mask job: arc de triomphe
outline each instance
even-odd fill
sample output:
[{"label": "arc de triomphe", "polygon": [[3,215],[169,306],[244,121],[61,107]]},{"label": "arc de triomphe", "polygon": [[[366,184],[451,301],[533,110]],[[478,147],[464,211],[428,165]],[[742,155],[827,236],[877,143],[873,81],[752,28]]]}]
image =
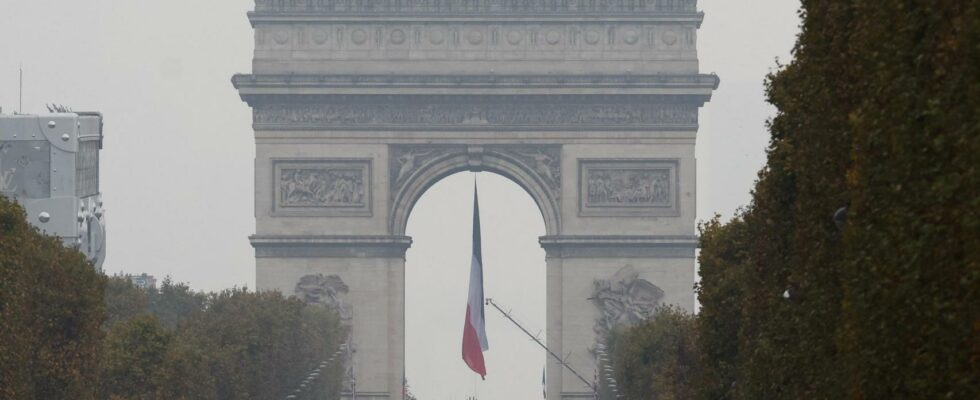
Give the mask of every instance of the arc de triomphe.
[{"label": "arc de triomphe", "polygon": [[[668,303],[693,311],[695,232],[695,146],[699,110],[719,84],[717,76],[700,74],[695,36],[703,18],[694,0],[259,0],[248,16],[255,31],[253,73],[232,78],[241,98],[253,108],[255,143],[255,213],[257,233],[250,238],[256,253],[256,281],[259,290],[276,290],[336,306],[353,329],[357,398],[400,400],[404,374],[404,255],[412,240],[404,234],[410,211],[425,190],[445,176],[461,171],[490,171],[512,179],[529,193],[541,210],[548,234],[539,240],[546,251],[547,345],[590,377],[595,364],[591,349],[608,326],[647,317],[654,306]],[[547,381],[549,400],[591,397],[590,389],[549,359]]]}]

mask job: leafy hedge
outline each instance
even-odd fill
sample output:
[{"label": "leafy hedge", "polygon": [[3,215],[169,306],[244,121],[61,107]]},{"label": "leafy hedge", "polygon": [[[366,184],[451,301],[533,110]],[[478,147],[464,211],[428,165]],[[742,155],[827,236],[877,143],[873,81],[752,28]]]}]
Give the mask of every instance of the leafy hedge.
[{"label": "leafy hedge", "polygon": [[803,21],[793,60],[769,78],[766,93],[779,112],[770,124],[771,138],[767,165],[760,173],[751,205],[727,225],[713,220],[702,227],[701,280],[699,291],[702,310],[697,320],[699,382],[686,398],[713,399],[980,399],[980,44],[980,0],[803,0],[801,12]]}]

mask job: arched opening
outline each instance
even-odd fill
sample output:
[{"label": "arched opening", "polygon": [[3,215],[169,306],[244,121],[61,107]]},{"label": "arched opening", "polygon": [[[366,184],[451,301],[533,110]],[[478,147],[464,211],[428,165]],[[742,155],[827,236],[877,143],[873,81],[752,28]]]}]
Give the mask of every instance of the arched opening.
[{"label": "arched opening", "polygon": [[[394,155],[392,165],[402,164],[397,171],[393,169],[391,178],[393,182],[390,215],[390,232],[396,235],[405,234],[408,221],[415,204],[430,187],[446,177],[462,171],[487,171],[508,178],[525,190],[539,209],[548,235],[557,235],[560,231],[559,199],[560,165],[556,155],[547,155],[541,150],[524,149],[525,151],[507,147],[433,147],[425,146],[423,150],[409,149],[401,156]],[[413,168],[418,151],[431,156],[421,167]]]},{"label": "arched opening", "polygon": [[413,245],[406,254],[406,377],[411,391],[420,399],[465,399],[472,395],[482,399],[521,399],[540,398],[542,389],[542,371],[545,361],[545,352],[490,306],[486,309],[487,328],[490,350],[485,355],[488,375],[485,382],[468,369],[461,359],[461,341],[470,266],[473,179],[479,183],[484,267],[485,293],[503,306],[511,308],[515,317],[530,330],[544,337],[545,319],[545,254],[538,244],[538,237],[546,233],[545,221],[536,202],[528,192],[510,179],[491,173],[458,172],[427,186],[408,218],[405,233],[413,237]]}]

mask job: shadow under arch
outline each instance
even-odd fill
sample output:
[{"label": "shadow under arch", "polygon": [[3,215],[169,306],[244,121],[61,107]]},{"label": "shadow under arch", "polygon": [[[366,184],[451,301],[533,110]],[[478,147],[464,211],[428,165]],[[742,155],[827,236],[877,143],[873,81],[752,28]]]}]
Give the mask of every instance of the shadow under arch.
[{"label": "shadow under arch", "polygon": [[[559,188],[550,186],[548,180],[537,170],[523,161],[506,148],[459,147],[449,149],[430,159],[407,175],[402,182],[395,182],[389,213],[390,229],[393,235],[405,235],[409,217],[416,203],[429,188],[447,176],[463,171],[480,172],[492,172],[507,178],[517,184],[527,192],[536,203],[544,221],[546,235],[558,235],[560,231],[560,204],[558,196]],[[393,173],[390,180],[397,181],[397,177]],[[553,176],[554,181],[560,179]]]}]

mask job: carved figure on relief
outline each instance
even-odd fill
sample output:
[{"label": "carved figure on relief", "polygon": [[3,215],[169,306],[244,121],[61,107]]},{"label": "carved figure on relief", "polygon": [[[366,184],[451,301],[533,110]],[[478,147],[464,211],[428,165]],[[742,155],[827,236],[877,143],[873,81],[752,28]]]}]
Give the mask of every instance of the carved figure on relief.
[{"label": "carved figure on relief", "polygon": [[280,182],[281,206],[321,206],[344,205],[357,205],[364,203],[364,191],[362,170],[301,169],[282,169]]},{"label": "carved figure on relief", "polygon": [[[294,289],[294,295],[299,299],[307,303],[320,305],[336,311],[340,317],[342,324],[350,327],[353,321],[353,309],[347,298],[350,289],[338,275],[325,276],[320,274],[302,276]],[[353,366],[351,362],[352,357],[350,344],[352,342],[349,330],[346,344],[348,344],[347,351],[343,356],[343,367],[345,371],[343,385],[345,391],[352,391]]]},{"label": "carved figure on relief", "polygon": [[302,276],[294,289],[295,296],[301,300],[309,304],[318,304],[335,310],[340,316],[342,321],[346,323],[350,322],[353,316],[352,308],[346,299],[350,289],[338,275],[333,275],[325,276],[320,274]]},{"label": "carved figure on relief", "polygon": [[407,178],[410,173],[416,169],[416,158],[424,157],[434,152],[434,150],[424,151],[424,152],[409,151],[397,158],[397,160],[400,164],[398,175],[395,181],[400,182]]},{"label": "carved figure on relief", "polygon": [[595,333],[603,336],[619,326],[631,326],[650,319],[654,315],[664,296],[664,291],[649,281],[640,278],[632,265],[626,265],[608,280],[595,280],[593,295],[590,299],[600,311],[600,315],[596,320],[594,327]]},{"label": "carved figure on relief", "polygon": [[523,156],[528,157],[534,160],[534,167],[537,173],[541,175],[549,184],[556,185],[559,181],[559,166],[555,159],[540,150],[532,153],[518,151],[514,151]]},{"label": "carved figure on relief", "polygon": [[670,173],[668,169],[652,170],[621,170],[595,169],[589,170],[588,181],[588,203],[593,205],[610,204],[669,205],[670,201]]}]

